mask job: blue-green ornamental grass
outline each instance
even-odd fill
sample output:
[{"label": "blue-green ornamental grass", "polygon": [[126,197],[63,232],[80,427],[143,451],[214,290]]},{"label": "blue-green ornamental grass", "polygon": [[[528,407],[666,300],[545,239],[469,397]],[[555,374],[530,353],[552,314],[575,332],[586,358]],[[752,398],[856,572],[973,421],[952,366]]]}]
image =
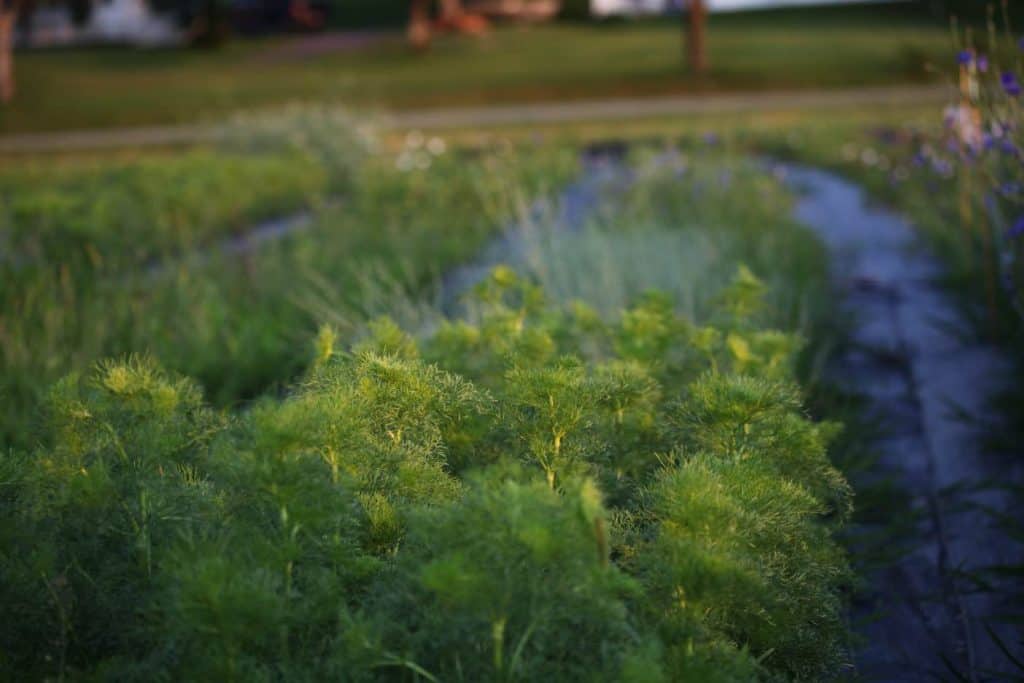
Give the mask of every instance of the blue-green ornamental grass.
[{"label": "blue-green ornamental grass", "polygon": [[767,289],[745,268],[721,294],[717,322],[701,326],[676,314],[669,298],[651,292],[618,316],[603,318],[583,303],[556,304],[533,282],[500,267],[475,291],[474,321],[451,321],[417,338],[380,318],[356,346],[342,347],[328,328],[317,337],[306,373],[283,397],[264,397],[243,413],[211,410],[195,382],[164,370],[153,359],[134,357],[63,379],[47,394],[45,429],[37,448],[0,459],[0,665],[8,679],[194,680],[671,681],[822,680],[839,673],[845,661],[841,590],[850,579],[844,555],[831,536],[849,514],[852,493],[826,456],[837,427],[807,418],[794,370],[800,340],[757,324]]}]

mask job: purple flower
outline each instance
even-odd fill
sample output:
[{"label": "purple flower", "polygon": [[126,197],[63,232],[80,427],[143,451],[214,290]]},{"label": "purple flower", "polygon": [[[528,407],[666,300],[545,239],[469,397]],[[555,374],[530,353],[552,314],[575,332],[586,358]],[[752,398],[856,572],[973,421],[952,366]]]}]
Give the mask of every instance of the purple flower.
[{"label": "purple flower", "polygon": [[1019,156],[1019,149],[1012,141],[1008,139],[1003,139],[1000,145],[1001,150],[1006,154],[1012,156]]},{"label": "purple flower", "polygon": [[1015,74],[1011,72],[1004,72],[1001,76],[1001,83],[1005,92],[1012,97],[1019,97],[1022,91],[1021,86]]},{"label": "purple flower", "polygon": [[1021,216],[1008,231],[1006,236],[1010,239],[1016,239],[1024,235],[1024,216]]},{"label": "purple flower", "polygon": [[951,163],[944,159],[937,158],[932,161],[932,169],[938,174],[942,176],[953,176],[953,167]]},{"label": "purple flower", "polygon": [[979,55],[976,61],[977,68],[980,72],[985,73],[989,70],[989,61],[988,57],[984,55]]},{"label": "purple flower", "polygon": [[1024,37],[1021,37],[1018,42],[1018,46],[1021,51],[1024,51]]},{"label": "purple flower", "polygon": [[961,50],[957,56],[957,60],[958,64],[963,65],[969,65],[973,59],[973,55],[971,51],[967,50]]},{"label": "purple flower", "polygon": [[989,133],[982,133],[982,146],[984,150],[992,150],[995,146],[995,138]]}]

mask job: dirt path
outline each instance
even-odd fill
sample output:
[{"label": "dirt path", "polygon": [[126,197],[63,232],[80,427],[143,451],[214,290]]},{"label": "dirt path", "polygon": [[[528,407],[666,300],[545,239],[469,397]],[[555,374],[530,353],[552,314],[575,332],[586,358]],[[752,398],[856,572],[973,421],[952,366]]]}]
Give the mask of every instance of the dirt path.
[{"label": "dirt path", "polygon": [[253,62],[270,64],[300,62],[332,54],[357,52],[390,41],[402,41],[405,35],[400,31],[366,31],[352,31],[317,33],[295,37],[272,45],[253,56]]},{"label": "dirt path", "polygon": [[970,326],[937,283],[943,267],[921,248],[912,227],[896,214],[871,206],[860,188],[832,174],[815,169],[783,166],[792,185],[801,193],[795,216],[817,233],[831,253],[835,290],[853,320],[851,344],[831,371],[837,381],[866,400],[868,412],[882,424],[885,436],[875,445],[879,459],[871,473],[876,481],[885,478],[908,497],[911,510],[903,519],[884,519],[860,529],[861,538],[873,537],[897,552],[867,576],[869,595],[857,611],[866,645],[857,658],[859,673],[868,680],[906,683],[943,680],[989,681],[1008,680],[1009,663],[989,629],[1012,648],[1019,647],[1019,635],[998,618],[1015,605],[1006,603],[1014,588],[985,573],[989,567],[1024,564],[1024,549],[1011,541],[988,509],[1013,514],[1013,500],[992,485],[1024,482],[1024,458],[988,454],[983,442],[987,431],[999,428],[989,406],[1011,376],[1008,363],[998,350],[972,339]]},{"label": "dirt path", "polygon": [[[625,121],[678,116],[799,110],[830,110],[857,107],[938,103],[946,101],[950,95],[944,86],[893,87],[827,91],[775,92],[635,98],[403,111],[387,114],[381,119],[384,128],[434,130],[519,125],[531,125],[597,121]],[[187,125],[22,134],[0,137],[0,154],[135,147],[184,145],[215,141],[219,135],[217,126]]]}]

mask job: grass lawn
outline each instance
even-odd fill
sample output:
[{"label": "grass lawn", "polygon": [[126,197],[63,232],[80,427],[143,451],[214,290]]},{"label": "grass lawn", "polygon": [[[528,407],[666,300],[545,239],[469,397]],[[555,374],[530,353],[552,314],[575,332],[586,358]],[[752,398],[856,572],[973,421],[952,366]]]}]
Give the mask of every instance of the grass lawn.
[{"label": "grass lawn", "polygon": [[485,39],[440,39],[428,55],[411,54],[399,35],[357,52],[343,51],[304,58],[283,55],[281,45],[300,38],[238,40],[219,51],[92,49],[23,52],[16,58],[21,89],[14,106],[0,114],[0,133],[190,122],[239,109],[272,106],[291,101],[324,101],[363,108],[411,108],[593,97],[698,92],[866,86],[917,82],[936,77],[925,66],[951,60],[948,27],[903,8],[864,7],[736,14],[713,17],[710,24],[711,72],[700,80],[686,74],[682,59],[681,29],[676,22],[561,24],[524,29],[506,26]]}]

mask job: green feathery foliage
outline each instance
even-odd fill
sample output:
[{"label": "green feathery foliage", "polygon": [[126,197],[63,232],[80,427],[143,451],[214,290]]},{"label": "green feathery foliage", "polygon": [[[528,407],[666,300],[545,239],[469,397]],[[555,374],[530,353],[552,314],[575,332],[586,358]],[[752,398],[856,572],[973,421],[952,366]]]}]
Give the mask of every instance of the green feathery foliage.
[{"label": "green feathery foliage", "polygon": [[415,338],[383,319],[347,351],[329,328],[320,332],[307,373],[284,397],[265,397],[239,415],[207,408],[195,385],[140,357],[98,366],[86,381],[71,375],[49,393],[45,434],[32,453],[10,452],[0,460],[0,589],[0,667],[11,680],[51,677],[130,680],[565,681],[819,681],[836,675],[844,664],[841,591],[850,579],[845,558],[833,535],[849,513],[851,492],[826,455],[836,426],[809,421],[792,369],[800,340],[756,325],[765,288],[746,268],[719,297],[721,314],[707,327],[680,318],[666,296],[650,293],[618,317],[603,319],[583,304],[551,305],[538,286],[500,267],[474,293],[471,316]]}]

